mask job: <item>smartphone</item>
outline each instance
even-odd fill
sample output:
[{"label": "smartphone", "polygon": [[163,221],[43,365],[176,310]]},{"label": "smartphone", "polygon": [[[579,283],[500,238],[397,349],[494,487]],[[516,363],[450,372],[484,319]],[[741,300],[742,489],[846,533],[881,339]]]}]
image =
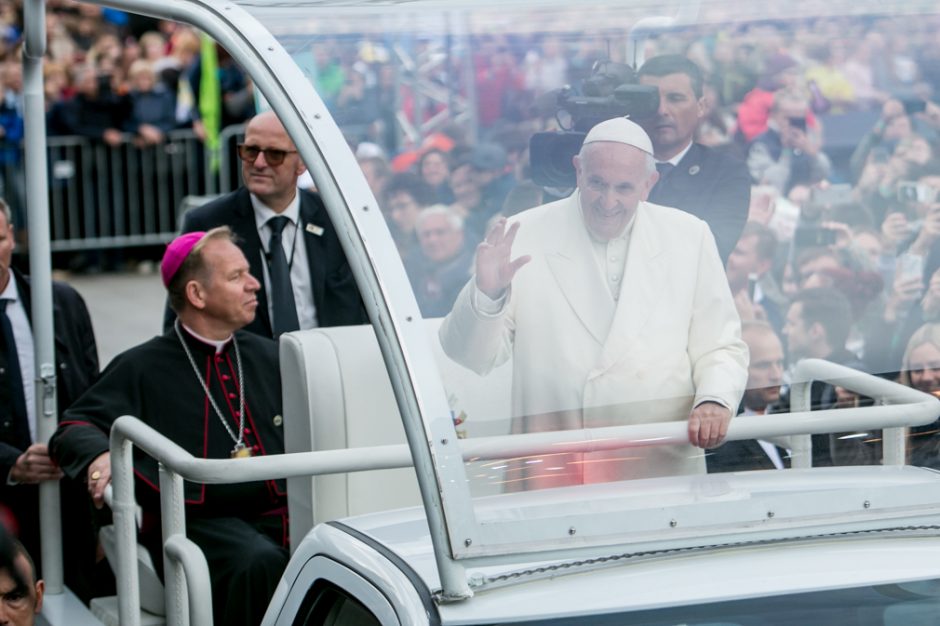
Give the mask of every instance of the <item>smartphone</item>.
[{"label": "smartphone", "polygon": [[923,278],[924,268],[924,257],[916,254],[905,253],[897,257],[896,266],[896,273],[905,278]]},{"label": "smartphone", "polygon": [[754,273],[748,273],[748,284],[747,286],[749,299],[753,302],[754,300],[757,282],[758,280],[758,275]]},{"label": "smartphone", "polygon": [[929,185],[912,181],[899,181],[897,185],[897,197],[898,201],[909,204],[923,203],[924,204],[936,202],[938,195],[938,190]]},{"label": "smartphone", "polygon": [[811,202],[827,207],[831,207],[835,205],[851,201],[852,197],[852,186],[849,184],[832,184],[824,188],[814,188],[811,193]]},{"label": "smartphone", "polygon": [[792,117],[788,118],[790,126],[791,126],[804,132],[806,132],[807,128],[807,123],[805,117]]},{"label": "smartphone", "polygon": [[911,99],[905,99],[902,101],[906,114],[909,115],[925,112],[926,108],[926,101],[918,98],[913,98]]},{"label": "smartphone", "polygon": [[897,200],[904,203],[911,204],[917,202],[917,183],[913,181],[899,181],[896,188]]}]

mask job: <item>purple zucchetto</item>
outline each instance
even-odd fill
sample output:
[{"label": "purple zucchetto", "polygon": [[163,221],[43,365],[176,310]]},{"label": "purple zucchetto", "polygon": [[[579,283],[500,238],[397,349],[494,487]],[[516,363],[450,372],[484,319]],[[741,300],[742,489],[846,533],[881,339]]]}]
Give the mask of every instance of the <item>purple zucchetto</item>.
[{"label": "purple zucchetto", "polygon": [[184,234],[179,236],[169,243],[163,257],[161,264],[161,273],[164,286],[168,287],[173,278],[176,274],[180,267],[192,250],[207,233],[204,231],[197,231]]}]

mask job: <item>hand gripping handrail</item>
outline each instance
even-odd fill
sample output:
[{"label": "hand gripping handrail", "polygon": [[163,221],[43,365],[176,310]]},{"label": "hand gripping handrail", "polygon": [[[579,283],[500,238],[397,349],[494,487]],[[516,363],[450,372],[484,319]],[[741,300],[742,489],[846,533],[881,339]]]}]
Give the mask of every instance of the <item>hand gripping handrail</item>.
[{"label": "hand gripping handrail", "polygon": [[[197,459],[169,439],[131,415],[116,419],[111,432],[111,454],[113,489],[112,503],[118,546],[117,574],[121,625],[135,626],[140,624],[136,552],[136,514],[131,447],[135,445],[161,463],[161,504],[165,543],[174,537],[185,538],[185,514],[183,504],[182,480],[211,484],[242,482],[406,467],[411,466],[410,451],[405,444],[299,453],[238,459]],[[813,380],[826,381],[875,399],[879,406],[813,411],[804,410],[778,416],[738,417],[730,423],[727,440],[738,440],[880,428],[886,429],[886,463],[888,454],[887,430],[899,431],[901,454],[891,462],[903,462],[903,427],[928,424],[940,415],[940,401],[931,395],[840,365],[814,359],[801,362],[795,370],[794,401],[808,406],[809,386]],[[534,454],[595,451],[688,443],[686,422],[682,421],[478,438],[461,441],[464,460],[500,459]],[[187,622],[181,603],[183,585],[207,585],[192,578],[204,570],[183,558],[188,556],[175,540],[172,557],[183,563],[187,578],[175,567],[167,568],[167,613],[170,623]],[[194,620],[197,624],[207,624],[204,615]]]}]

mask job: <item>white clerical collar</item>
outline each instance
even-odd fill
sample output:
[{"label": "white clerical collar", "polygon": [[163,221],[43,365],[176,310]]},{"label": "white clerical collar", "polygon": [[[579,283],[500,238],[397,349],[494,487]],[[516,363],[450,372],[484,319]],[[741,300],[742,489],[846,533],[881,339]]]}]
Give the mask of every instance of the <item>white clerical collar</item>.
[{"label": "white clerical collar", "polygon": [[231,335],[227,338],[223,340],[215,340],[204,337],[197,333],[187,325],[181,322],[182,327],[193,337],[201,342],[214,347],[216,354],[221,353],[227,343],[232,339],[233,335]]},{"label": "white clerical collar", "polygon": [[270,218],[280,215],[287,217],[295,226],[299,223],[300,193],[299,188],[293,199],[281,213],[278,213],[266,205],[258,198],[253,194],[249,194],[254,211],[256,221],[256,225],[259,229],[267,223]]},{"label": "white clerical collar", "polygon": [[688,145],[679,153],[670,159],[666,161],[656,161],[657,164],[665,163],[669,163],[674,166],[678,166],[678,165],[691,148],[693,142],[691,140]]}]

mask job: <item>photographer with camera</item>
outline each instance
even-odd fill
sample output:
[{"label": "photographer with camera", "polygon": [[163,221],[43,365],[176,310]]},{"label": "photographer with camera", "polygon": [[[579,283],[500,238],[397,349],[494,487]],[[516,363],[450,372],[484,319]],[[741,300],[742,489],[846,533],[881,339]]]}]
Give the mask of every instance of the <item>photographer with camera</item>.
[{"label": "photographer with camera", "polygon": [[754,184],[773,185],[785,194],[798,185],[812,185],[826,179],[831,169],[830,161],[821,150],[821,137],[818,130],[807,129],[807,117],[809,113],[808,99],[795,92],[783,91],[775,94],[767,131],[756,138],[748,150],[747,163]]},{"label": "photographer with camera", "polygon": [[681,209],[706,221],[714,234],[722,261],[726,263],[747,221],[750,196],[750,178],[744,163],[725,153],[692,141],[705,114],[702,71],[695,63],[683,56],[670,54],[650,58],[638,71],[639,84],[657,87],[659,94],[659,105],[655,115],[637,120],[651,138],[660,178],[650,193],[649,202]]}]

